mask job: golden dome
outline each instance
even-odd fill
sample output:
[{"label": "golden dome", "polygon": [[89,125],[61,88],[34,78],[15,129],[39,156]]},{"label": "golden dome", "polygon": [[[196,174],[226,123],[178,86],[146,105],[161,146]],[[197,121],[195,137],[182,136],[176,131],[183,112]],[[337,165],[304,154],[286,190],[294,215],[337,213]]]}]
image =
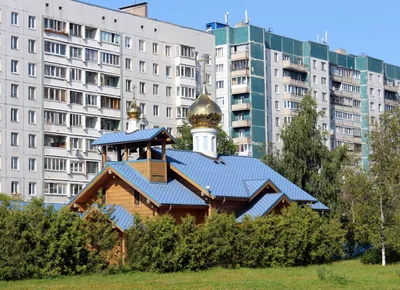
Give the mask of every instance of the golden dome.
[{"label": "golden dome", "polygon": [[139,106],[138,107],[135,101],[136,100],[133,100],[130,105],[128,109],[127,110],[128,119],[134,118],[135,119],[139,119],[141,114],[141,110]]},{"label": "golden dome", "polygon": [[189,121],[193,128],[200,127],[209,127],[213,128],[218,127],[222,117],[222,113],[220,107],[213,101],[209,97],[206,90],[206,86],[204,83],[203,88],[203,92],[191,106],[189,109],[188,116]]}]

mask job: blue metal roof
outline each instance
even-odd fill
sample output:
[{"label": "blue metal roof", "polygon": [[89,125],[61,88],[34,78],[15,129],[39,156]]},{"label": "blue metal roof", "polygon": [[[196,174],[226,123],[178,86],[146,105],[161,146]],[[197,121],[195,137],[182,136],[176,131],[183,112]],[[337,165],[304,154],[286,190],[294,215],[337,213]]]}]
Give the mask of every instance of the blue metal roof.
[{"label": "blue metal roof", "polygon": [[160,183],[150,182],[142,175],[125,162],[111,162],[107,164],[124,178],[136,186],[156,202],[162,205],[192,205],[207,206],[206,202],[175,179],[169,178],[167,183]]},{"label": "blue metal roof", "polygon": [[[113,208],[114,210],[111,216],[111,220],[122,230],[124,231],[128,229],[133,226],[134,222],[134,217],[126,210],[122,207],[114,204]],[[113,206],[107,206],[106,209],[107,209]]]},{"label": "blue metal roof", "polygon": [[281,200],[285,195],[284,193],[268,193],[264,195],[264,196],[257,200],[253,201],[243,212],[238,215],[237,220],[239,222],[241,222],[246,215],[252,217],[252,218],[261,217],[263,216]]},{"label": "blue metal roof", "polygon": [[318,201],[318,202],[311,205],[311,208],[314,210],[320,210],[329,211],[330,209],[322,203]]},{"label": "blue metal roof", "polygon": [[[218,160],[214,160],[196,152],[180,150],[167,150],[167,161],[188,177],[195,181],[204,188],[210,185],[210,193],[215,196],[228,197],[238,197],[249,198],[256,192],[261,185],[269,180],[282,192],[285,192],[290,199],[296,201],[317,201],[315,198],[276,172],[256,158],[237,156],[220,156]],[[160,153],[158,148],[153,150]]]},{"label": "blue metal roof", "polygon": [[145,141],[149,141],[155,137],[164,130],[173,141],[174,139],[162,126],[161,128],[157,128],[142,130],[140,130],[130,133],[125,132],[109,133],[102,136],[92,143],[92,145],[108,145],[125,143],[134,142]]}]

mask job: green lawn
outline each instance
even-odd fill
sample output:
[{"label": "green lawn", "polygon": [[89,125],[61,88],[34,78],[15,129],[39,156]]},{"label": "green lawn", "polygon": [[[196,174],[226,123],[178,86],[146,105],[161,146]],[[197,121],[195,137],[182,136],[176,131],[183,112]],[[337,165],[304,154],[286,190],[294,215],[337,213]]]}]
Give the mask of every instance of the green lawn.
[{"label": "green lawn", "polygon": [[30,280],[15,282],[0,282],[0,289],[111,289],[336,289],[340,288],[355,289],[400,289],[400,265],[392,265],[384,267],[376,265],[362,265],[358,259],[353,261],[338,262],[331,265],[290,268],[249,269],[245,268],[235,270],[221,269],[220,268],[207,271],[165,274],[143,273],[135,273],[111,275],[98,275],[67,277],[45,280]]}]

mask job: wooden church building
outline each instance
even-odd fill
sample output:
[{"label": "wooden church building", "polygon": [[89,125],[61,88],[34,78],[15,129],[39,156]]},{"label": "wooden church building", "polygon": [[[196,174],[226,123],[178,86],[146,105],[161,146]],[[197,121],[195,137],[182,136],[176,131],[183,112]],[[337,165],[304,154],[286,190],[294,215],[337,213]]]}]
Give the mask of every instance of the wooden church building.
[{"label": "wooden church building", "polygon": [[[317,211],[330,211],[326,206],[257,159],[249,157],[217,155],[217,141],[218,125],[221,119],[221,111],[218,105],[210,99],[203,84],[203,92],[189,109],[189,120],[192,126],[193,144],[193,151],[188,151],[167,149],[167,146],[175,143],[175,139],[163,128],[139,130],[138,125],[140,109],[134,100],[128,110],[128,128],[127,132],[110,133],[101,137],[94,142],[101,149],[103,167],[99,174],[69,202],[68,207],[72,210],[84,213],[101,200],[98,192],[102,192],[101,202],[115,207],[113,222],[122,233],[133,224],[133,213],[145,217],[152,218],[159,215],[170,214],[179,222],[180,218],[190,214],[200,223],[208,216],[216,212],[234,213],[239,222],[247,215],[254,217],[264,216],[272,212],[277,212],[294,202],[310,206]],[[108,161],[107,152],[108,145],[117,148],[118,160]],[[130,152],[137,152],[138,158],[132,161]]]}]

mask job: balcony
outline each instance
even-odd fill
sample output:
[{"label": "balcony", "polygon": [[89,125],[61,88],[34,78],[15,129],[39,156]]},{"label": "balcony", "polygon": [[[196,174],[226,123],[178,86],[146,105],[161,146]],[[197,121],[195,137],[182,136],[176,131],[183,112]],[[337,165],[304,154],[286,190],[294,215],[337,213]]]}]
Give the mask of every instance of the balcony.
[{"label": "balcony", "polygon": [[331,91],[334,96],[341,97],[352,97],[353,94],[351,92],[339,90],[337,89],[333,90],[331,90]]},{"label": "balcony", "polygon": [[247,59],[249,59],[249,52],[247,51],[243,51],[245,52],[235,52],[231,53],[231,61]]},{"label": "balcony", "polygon": [[232,94],[237,94],[250,93],[250,86],[248,85],[234,85],[236,86],[232,86]]},{"label": "balcony", "polygon": [[284,60],[282,63],[283,70],[284,69],[290,70],[303,73],[307,73],[308,71],[308,66],[306,65],[293,63],[288,60]]},{"label": "balcony", "polygon": [[385,104],[390,105],[396,106],[400,103],[396,100],[394,99],[385,98],[384,101]]},{"label": "balcony", "polygon": [[233,138],[234,143],[239,144],[247,143],[251,143],[251,137],[249,136],[245,137],[239,137]]},{"label": "balcony", "polygon": [[398,88],[397,86],[393,86],[388,84],[385,84],[384,87],[385,90],[391,92],[397,93],[398,92]]},{"label": "balcony", "polygon": [[232,126],[233,128],[250,127],[251,125],[251,121],[249,120],[240,120],[236,121],[232,121]]},{"label": "balcony", "polygon": [[292,79],[292,78],[288,76],[284,76],[282,82],[283,80],[283,84],[286,84],[300,87],[307,88],[309,87],[307,82],[303,80],[298,80]]},{"label": "balcony", "polygon": [[44,139],[44,154],[47,155],[59,156],[66,157],[67,155],[66,136],[51,135],[45,134]]},{"label": "balcony", "polygon": [[251,103],[239,103],[237,104],[232,104],[232,111],[237,111],[250,110],[251,108]]},{"label": "balcony", "polygon": [[342,76],[334,75],[332,73],[331,77],[333,81],[341,83],[344,82],[350,84],[358,85],[360,84],[360,80],[359,79],[343,77]]},{"label": "balcony", "polygon": [[231,70],[231,77],[244,76],[248,76],[249,74],[249,69],[248,67],[244,67],[242,68],[236,68]]},{"label": "balcony", "polygon": [[290,93],[284,92],[283,97],[284,100],[291,100],[299,102],[305,97],[301,95],[298,95]]}]

